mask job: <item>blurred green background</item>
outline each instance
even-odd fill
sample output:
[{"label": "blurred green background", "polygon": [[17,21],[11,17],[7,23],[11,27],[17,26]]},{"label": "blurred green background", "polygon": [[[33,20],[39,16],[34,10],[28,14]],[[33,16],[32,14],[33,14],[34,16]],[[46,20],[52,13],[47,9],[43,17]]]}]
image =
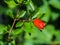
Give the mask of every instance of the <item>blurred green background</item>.
[{"label": "blurred green background", "polygon": [[[0,45],[60,45],[60,0],[0,0]],[[46,23],[46,25],[42,31],[39,30],[41,29],[39,29],[33,24],[32,20],[36,19],[34,18],[38,18]],[[14,26],[13,24],[14,22]]]}]

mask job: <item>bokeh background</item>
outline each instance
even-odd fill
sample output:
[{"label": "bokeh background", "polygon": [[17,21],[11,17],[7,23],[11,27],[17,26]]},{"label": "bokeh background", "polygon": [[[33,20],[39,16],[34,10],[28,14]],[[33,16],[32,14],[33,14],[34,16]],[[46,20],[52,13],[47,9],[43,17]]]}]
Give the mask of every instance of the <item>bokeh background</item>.
[{"label": "bokeh background", "polygon": [[[0,0],[0,45],[60,45],[60,0]],[[45,22],[46,24],[43,30],[41,32],[40,29],[38,28],[34,25],[32,20],[36,19],[34,18],[37,18]],[[13,25],[15,18],[16,20],[14,25],[12,28],[12,23]],[[11,29],[11,33],[10,31]],[[9,37],[11,38],[8,38]]]}]

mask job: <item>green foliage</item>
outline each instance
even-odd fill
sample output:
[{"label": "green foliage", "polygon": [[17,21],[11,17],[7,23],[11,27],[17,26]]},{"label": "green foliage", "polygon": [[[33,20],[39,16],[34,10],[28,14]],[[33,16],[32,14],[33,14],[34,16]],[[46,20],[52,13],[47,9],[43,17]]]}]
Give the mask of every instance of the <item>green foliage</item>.
[{"label": "green foliage", "polygon": [[27,7],[27,11],[28,10],[34,11],[35,9],[33,2],[30,0],[26,1],[25,3]]},{"label": "green foliage", "polygon": [[7,27],[3,25],[0,24],[0,34],[3,34],[4,31],[7,31]]},{"label": "green foliage", "polygon": [[[52,44],[50,45],[54,44],[57,45],[55,44],[60,44],[60,34],[59,36],[60,30],[60,24],[59,26],[60,22],[55,23],[57,22],[55,21],[59,21],[60,9],[60,1],[58,0],[48,0],[50,1],[44,0],[3,0],[2,2],[1,0],[0,7],[0,45],[8,45],[6,44],[11,45],[36,45],[41,44],[39,45],[48,44]],[[43,21],[44,21],[46,25],[45,26],[43,30],[42,31],[33,24],[33,20],[36,18],[38,18]],[[36,1],[36,5],[35,3]]]},{"label": "green foliage", "polygon": [[60,5],[59,7],[60,4],[60,1],[58,0],[50,0],[50,4],[54,7],[58,9],[60,9]]},{"label": "green foliage", "polygon": [[20,3],[24,0],[17,0],[18,3]]},{"label": "green foliage", "polygon": [[21,27],[20,29],[15,29],[12,33],[12,35],[16,36],[22,32],[23,31]]},{"label": "green foliage", "polygon": [[24,24],[20,21],[18,23],[17,21],[16,27],[20,27]]},{"label": "green foliage", "polygon": [[20,14],[17,14],[17,18],[22,18],[26,13],[27,12],[23,10],[18,13]]},{"label": "green foliage", "polygon": [[56,21],[59,16],[59,14],[54,12],[53,11],[51,15],[53,22],[55,19]]},{"label": "green foliage", "polygon": [[9,8],[15,8],[18,4],[15,3],[14,0],[11,0],[7,1],[9,0],[4,0],[5,2],[6,3],[7,3]]},{"label": "green foliage", "polygon": [[6,12],[6,15],[8,15],[12,18],[14,18],[13,11],[10,9],[9,8]]}]

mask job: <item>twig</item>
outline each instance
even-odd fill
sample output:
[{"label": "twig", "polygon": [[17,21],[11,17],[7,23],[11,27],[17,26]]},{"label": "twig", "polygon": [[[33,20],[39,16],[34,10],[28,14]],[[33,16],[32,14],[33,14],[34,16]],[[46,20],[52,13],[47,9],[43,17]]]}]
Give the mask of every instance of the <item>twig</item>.
[{"label": "twig", "polygon": [[10,36],[15,23],[17,21],[16,18],[15,18],[12,25],[11,29],[9,31],[8,38],[8,42],[10,40]]},{"label": "twig", "polygon": [[[19,20],[20,19],[16,19],[16,17],[13,22],[12,26],[8,32],[9,33],[8,36],[8,41],[10,41],[10,36],[15,23],[15,22]],[[32,22],[34,20],[21,20],[19,21],[28,22]]]},{"label": "twig", "polygon": [[25,22],[33,22],[33,20],[18,20],[22,22],[24,21]]}]

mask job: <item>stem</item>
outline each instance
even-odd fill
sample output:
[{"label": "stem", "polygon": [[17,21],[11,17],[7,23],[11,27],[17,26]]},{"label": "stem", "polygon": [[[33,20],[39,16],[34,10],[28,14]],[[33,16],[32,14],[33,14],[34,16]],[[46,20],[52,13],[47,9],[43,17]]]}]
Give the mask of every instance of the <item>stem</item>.
[{"label": "stem", "polygon": [[33,20],[18,20],[22,22],[24,21],[25,22],[33,22]]},{"label": "stem", "polygon": [[16,21],[16,18],[15,18],[12,25],[11,29],[9,31],[8,38],[8,42],[10,40],[10,36],[13,28]]},{"label": "stem", "polygon": [[[8,37],[8,41],[10,41],[10,36],[15,23],[15,22],[19,20],[20,19],[16,19],[16,17],[13,22],[12,26],[9,31]],[[32,22],[34,20],[21,20],[19,21],[28,22]]]}]

